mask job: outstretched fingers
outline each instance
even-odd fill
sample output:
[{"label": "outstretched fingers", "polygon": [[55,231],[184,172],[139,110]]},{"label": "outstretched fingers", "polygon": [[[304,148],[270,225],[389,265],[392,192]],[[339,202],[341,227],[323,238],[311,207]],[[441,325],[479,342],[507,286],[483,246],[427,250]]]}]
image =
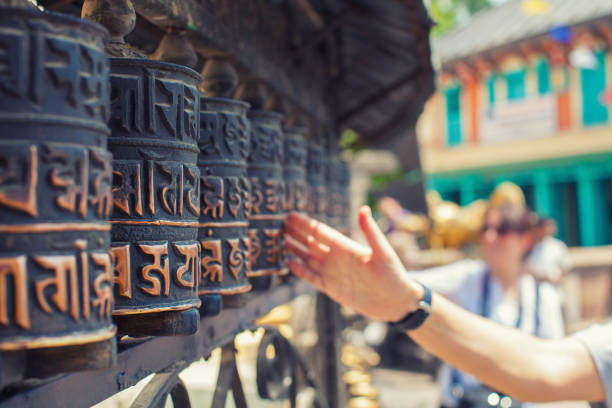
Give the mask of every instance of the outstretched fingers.
[{"label": "outstretched fingers", "polygon": [[372,216],[371,210],[369,206],[364,206],[360,208],[359,215],[359,221],[360,227],[370,247],[375,254],[386,254],[393,250],[384,234],[380,229]]},{"label": "outstretched fingers", "polygon": [[324,283],[322,277],[317,273],[304,264],[300,259],[293,258],[289,260],[288,265],[290,269],[295,275],[314,286],[318,289],[323,291],[324,287]]},{"label": "outstretched fingers", "polygon": [[319,245],[315,242],[313,242],[307,247],[302,244],[290,236],[286,236],[285,241],[285,247],[288,252],[296,256],[311,269],[317,271],[321,270],[323,259],[327,252],[323,248],[319,248]]},{"label": "outstretched fingers", "polygon": [[[335,242],[346,240],[348,239],[338,231],[330,227],[323,223],[302,214],[292,212],[287,217],[285,221],[285,226],[289,233],[293,235],[295,234],[298,240],[298,236],[305,238],[311,236],[317,241],[329,247]],[[304,240],[303,244],[307,244]]]}]

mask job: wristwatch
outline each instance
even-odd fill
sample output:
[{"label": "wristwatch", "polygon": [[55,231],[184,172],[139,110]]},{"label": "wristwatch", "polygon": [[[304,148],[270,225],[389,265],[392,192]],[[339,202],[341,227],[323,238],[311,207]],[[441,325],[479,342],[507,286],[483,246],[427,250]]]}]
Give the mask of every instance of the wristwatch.
[{"label": "wristwatch", "polygon": [[430,289],[421,283],[424,289],[424,296],[417,304],[417,309],[409,313],[403,318],[396,322],[389,323],[395,328],[402,331],[406,331],[413,330],[421,326],[430,314],[432,306],[432,294]]}]

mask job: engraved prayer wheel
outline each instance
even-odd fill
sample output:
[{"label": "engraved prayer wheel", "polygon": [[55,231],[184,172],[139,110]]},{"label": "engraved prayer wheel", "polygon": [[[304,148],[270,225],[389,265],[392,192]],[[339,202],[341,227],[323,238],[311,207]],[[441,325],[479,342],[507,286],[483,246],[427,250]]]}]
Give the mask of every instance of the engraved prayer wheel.
[{"label": "engraved prayer wheel", "polygon": [[214,97],[202,97],[200,105],[200,152],[198,162],[201,175],[201,204],[198,239],[202,248],[202,258],[199,294],[204,296],[213,294],[232,295],[249,291],[251,287],[247,275],[249,268],[248,255],[249,247],[248,216],[250,205],[247,159],[250,146],[250,125],[246,115],[249,108],[248,103],[228,98]]},{"label": "engraved prayer wheel", "polygon": [[339,223],[340,231],[346,235],[350,235],[350,227],[351,223],[350,216],[350,206],[351,202],[350,189],[351,176],[349,163],[343,159],[339,159],[339,171],[338,175],[339,179],[339,194],[340,204],[338,209]]},{"label": "engraved prayer wheel", "polygon": [[248,273],[249,277],[284,275],[288,273],[282,254],[283,240],[283,223],[285,215],[283,208],[284,185],[283,178],[283,134],[281,125],[284,115],[275,112],[260,110],[250,110],[247,115],[251,123],[251,147],[248,159],[248,171],[251,187],[251,205],[249,219],[249,232],[250,246],[249,257],[251,269]]},{"label": "engraved prayer wheel", "polygon": [[285,190],[284,203],[283,207],[286,212],[296,211],[297,212],[305,212],[307,209],[307,188],[306,173],[307,147],[305,135],[308,132],[306,127],[291,126],[285,130],[284,139],[284,155],[283,174],[285,186]]},{"label": "engraved prayer wheel", "polygon": [[111,322],[112,296],[112,264],[110,255],[111,157],[107,150],[109,106],[109,66],[103,50],[109,34],[99,25],[68,16],[31,9],[0,8],[0,235],[0,359],[12,358],[8,354],[27,349],[25,377],[42,377],[68,371],[111,367],[115,358],[115,328]]},{"label": "engraved prayer wheel", "polygon": [[199,325],[199,304],[198,291],[200,271],[200,246],[198,240],[198,220],[200,213],[200,172],[197,165],[199,130],[199,89],[200,75],[189,68],[173,64],[143,59],[111,58],[111,109],[109,149],[113,154],[113,171],[112,256],[115,263],[115,306],[113,313],[120,332],[132,335],[183,335],[196,333]]},{"label": "engraved prayer wheel", "polygon": [[307,151],[307,166],[306,175],[308,190],[307,210],[309,215],[319,220],[325,220],[327,210],[326,191],[326,175],[325,158],[323,146],[314,138],[308,142]]}]

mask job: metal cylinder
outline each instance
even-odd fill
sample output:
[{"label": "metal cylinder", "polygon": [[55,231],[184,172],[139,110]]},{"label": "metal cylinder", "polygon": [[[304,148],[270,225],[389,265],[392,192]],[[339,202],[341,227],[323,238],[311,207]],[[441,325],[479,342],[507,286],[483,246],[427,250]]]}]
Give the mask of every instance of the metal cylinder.
[{"label": "metal cylinder", "polygon": [[200,274],[200,246],[197,239],[200,210],[200,174],[197,164],[199,132],[199,107],[200,99],[198,87],[201,77],[195,71],[179,65],[142,59],[111,58],[111,135],[108,146],[113,155],[113,174],[112,255],[115,265],[115,306],[113,314],[121,332],[136,335],[167,335],[196,333],[199,323],[199,299],[197,294]]},{"label": "metal cylinder", "polygon": [[338,208],[339,224],[340,231],[346,235],[350,235],[351,225],[351,221],[350,217],[351,213],[351,205],[350,188],[351,176],[349,163],[343,159],[339,159],[339,197],[340,203]]},{"label": "metal cylinder", "polygon": [[281,124],[284,115],[275,112],[260,110],[250,110],[247,115],[251,123],[251,147],[248,159],[248,173],[251,185],[251,197],[249,221],[249,237],[250,243],[249,258],[251,265],[251,269],[248,273],[249,277],[284,275],[288,273],[282,254],[283,240],[283,222],[285,214],[283,208],[284,185],[283,178],[283,134]]},{"label": "metal cylinder", "polygon": [[[0,8],[0,235],[0,351],[54,347],[56,351],[68,346],[87,347],[91,343],[112,342],[116,330],[111,321],[112,293],[112,265],[110,256],[111,158],[107,150],[109,103],[108,62],[103,51],[108,33],[99,25],[68,16],[27,9]],[[59,361],[46,363],[63,371],[92,367],[92,362],[80,361],[64,364]],[[112,365],[114,350],[99,354],[95,369]]]},{"label": "metal cylinder", "polygon": [[307,129],[303,127],[296,126],[287,128],[284,133],[284,148],[283,175],[285,187],[285,192],[283,206],[284,211],[289,212],[293,211],[300,212],[306,212],[307,208],[307,193],[306,170],[307,146],[305,136]]},{"label": "metal cylinder", "polygon": [[232,295],[249,291],[251,287],[247,275],[249,269],[248,254],[249,249],[248,216],[250,205],[247,159],[250,146],[250,124],[246,116],[249,104],[244,102],[227,98],[211,98],[201,97],[199,153],[198,163],[201,174],[201,206],[198,239],[202,248],[201,278],[199,288],[199,295],[215,294]]},{"label": "metal cylinder", "polygon": [[327,212],[326,187],[326,170],[324,148],[315,140],[310,140],[307,149],[307,160],[306,175],[308,192],[307,195],[307,210],[309,215],[319,220],[324,221]]}]

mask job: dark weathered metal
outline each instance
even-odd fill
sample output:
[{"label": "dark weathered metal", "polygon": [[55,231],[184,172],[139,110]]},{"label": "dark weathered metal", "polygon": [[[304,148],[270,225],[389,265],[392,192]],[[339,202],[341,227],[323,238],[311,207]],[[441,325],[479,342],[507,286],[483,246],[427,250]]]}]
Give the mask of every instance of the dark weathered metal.
[{"label": "dark weathered metal", "polygon": [[249,234],[250,244],[249,257],[251,268],[248,275],[252,277],[276,275],[284,275],[288,273],[282,254],[283,238],[283,222],[285,214],[283,210],[284,185],[283,178],[283,134],[281,125],[284,116],[275,112],[259,110],[250,110],[247,115],[251,123],[251,147],[248,160],[248,172],[251,185],[251,205],[249,219]]},{"label": "dark weathered metal", "polygon": [[308,214],[320,220],[324,219],[327,213],[326,184],[326,175],[325,156],[323,147],[316,138],[312,138],[308,141],[307,154],[307,159],[306,176],[308,188],[308,201],[307,208]]},{"label": "dark weathered metal", "polygon": [[246,115],[249,105],[244,102],[227,98],[211,98],[201,97],[199,154],[198,163],[201,174],[201,204],[198,239],[202,248],[202,273],[199,289],[199,295],[214,294],[230,295],[249,291],[251,286],[246,276],[249,270],[249,253],[248,216],[250,208],[249,183],[247,172],[247,159],[250,146],[250,127]]},{"label": "dark weathered metal", "polygon": [[329,153],[326,157],[326,183],[327,197],[326,220],[330,225],[336,228],[340,228],[340,216],[342,201],[342,195],[340,189],[340,162],[338,156]]},{"label": "dark weathered metal", "polygon": [[241,332],[254,327],[254,321],[267,313],[274,307],[288,302],[301,294],[313,293],[314,289],[309,285],[300,281],[293,281],[265,292],[245,294],[249,299],[244,308],[224,309],[218,316],[202,318],[200,330],[192,336],[159,337],[121,342],[115,367],[102,370],[84,372],[55,378],[40,384],[32,384],[28,387],[13,391],[7,390],[0,394],[0,408],[17,407],[29,407],[62,408],[68,406],[84,407],[93,405],[117,393],[134,385],[150,374],[170,370],[177,367],[177,362],[189,363],[209,354],[216,348],[221,347]]},{"label": "dark weathered metal", "polygon": [[238,73],[229,59],[225,58],[210,58],[205,63],[201,73],[203,79],[200,90],[208,97],[220,97],[231,98],[234,94],[238,85],[239,81]]},{"label": "dark weathered metal", "polygon": [[285,186],[285,193],[283,205],[284,211],[288,212],[292,211],[303,212],[307,211],[307,186],[306,175],[307,145],[305,136],[307,132],[307,128],[294,126],[286,129],[284,133],[284,155],[283,174]]},{"label": "dark weathered metal", "polygon": [[[110,242],[111,178],[110,156],[106,148],[109,108],[108,63],[103,52],[108,33],[98,25],[55,13],[43,13],[35,9],[0,8],[0,178],[0,360],[11,359],[10,353],[23,349],[37,349],[36,354],[28,352],[30,362],[24,363],[25,375],[39,377],[78,369],[107,367],[113,362],[114,350],[97,348],[98,358],[88,361],[92,347],[111,344],[115,333],[111,320],[112,290],[112,265],[108,251]],[[36,363],[32,357],[48,358],[46,372],[31,372]],[[80,357],[63,363],[64,354]]]},{"label": "dark weathered metal", "polygon": [[340,201],[338,210],[339,222],[339,230],[348,236],[350,234],[351,218],[350,220],[351,208],[351,195],[350,188],[351,178],[350,165],[345,159],[339,159],[339,196]]},{"label": "dark weathered metal", "polygon": [[170,397],[175,408],[190,408],[191,406],[187,389],[185,385],[178,375],[187,365],[179,362],[178,366],[166,371],[158,373],[149,381],[136,398],[129,408],[164,408],[166,405],[166,400]]},{"label": "dark weathered metal", "polygon": [[153,59],[185,66],[192,68],[197,64],[198,57],[194,49],[189,41],[186,37],[184,32],[174,27],[169,27],[166,33],[160,42],[156,50],[151,57]]},{"label": "dark weathered metal", "polygon": [[212,403],[210,408],[226,408],[227,392],[231,389],[234,400],[234,405],[238,408],[246,408],[247,404],[236,363],[236,351],[233,341],[223,346],[222,351],[221,360],[219,372]]},{"label": "dark weathered metal", "polygon": [[136,335],[192,334],[198,329],[200,300],[197,295],[200,272],[200,246],[197,240],[198,222],[200,211],[200,174],[197,163],[199,132],[199,74],[188,68],[173,64],[140,59],[111,58],[112,113],[109,148],[113,154],[113,176],[112,254],[115,264],[115,306],[113,314],[121,332]]}]

